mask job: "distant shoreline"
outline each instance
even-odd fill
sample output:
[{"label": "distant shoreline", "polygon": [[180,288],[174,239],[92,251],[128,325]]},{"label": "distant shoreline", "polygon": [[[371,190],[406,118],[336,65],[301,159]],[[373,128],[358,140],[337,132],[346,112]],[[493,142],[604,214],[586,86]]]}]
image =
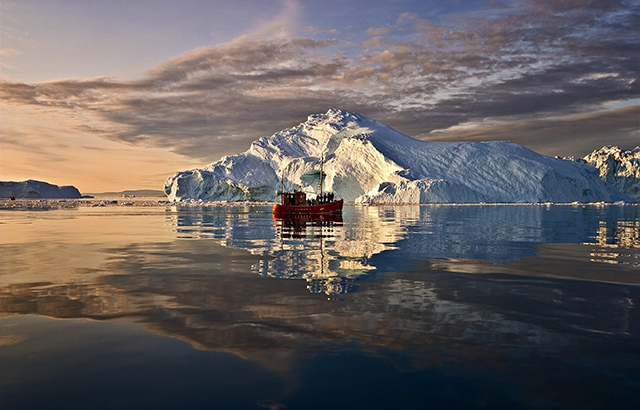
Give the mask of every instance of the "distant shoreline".
[{"label": "distant shoreline", "polygon": [[[4,198],[0,199],[0,210],[47,210],[84,208],[89,207],[155,207],[178,206],[188,208],[200,207],[217,208],[272,206],[275,202],[269,201],[251,201],[231,202],[223,201],[203,202],[190,200],[172,202],[166,199],[157,199],[157,197],[136,197],[132,198],[110,197],[111,198],[47,199],[21,199],[11,200]],[[447,206],[538,206],[542,207],[555,206],[573,206],[577,207],[592,206],[602,207],[607,206],[640,206],[640,203],[627,203],[621,202],[607,203],[603,202],[589,203],[575,203],[426,203],[420,204],[414,203],[392,204],[361,204],[347,203],[346,206],[357,207],[379,207],[416,206],[426,207]]]},{"label": "distant shoreline", "polygon": [[138,190],[126,190],[120,191],[98,192],[94,193],[90,192],[84,193],[83,191],[83,195],[88,195],[92,196],[96,198],[105,198],[118,197],[122,198],[123,196],[128,197],[160,198],[166,198],[166,194],[161,190],[140,189]]}]

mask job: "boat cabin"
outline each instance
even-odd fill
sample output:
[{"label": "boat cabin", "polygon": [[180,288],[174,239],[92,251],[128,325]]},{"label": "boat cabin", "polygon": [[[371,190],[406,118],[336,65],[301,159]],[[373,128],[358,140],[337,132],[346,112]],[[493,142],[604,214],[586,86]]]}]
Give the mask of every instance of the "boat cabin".
[{"label": "boat cabin", "polygon": [[315,199],[307,199],[307,193],[295,189],[294,192],[282,192],[278,191],[277,195],[281,197],[281,203],[274,204],[272,213],[278,217],[297,215],[328,214],[340,214],[343,206],[343,200],[334,200],[334,194],[330,192],[321,193]]},{"label": "boat cabin", "polygon": [[286,192],[281,193],[282,197],[282,205],[307,205],[306,194],[307,193],[297,190],[292,193]]},{"label": "boat cabin", "polygon": [[277,192],[282,197],[281,204],[287,206],[314,206],[326,204],[333,202],[335,198],[333,192],[326,192],[319,195],[314,199],[307,200],[306,193],[301,191],[296,190],[292,193],[288,192]]}]

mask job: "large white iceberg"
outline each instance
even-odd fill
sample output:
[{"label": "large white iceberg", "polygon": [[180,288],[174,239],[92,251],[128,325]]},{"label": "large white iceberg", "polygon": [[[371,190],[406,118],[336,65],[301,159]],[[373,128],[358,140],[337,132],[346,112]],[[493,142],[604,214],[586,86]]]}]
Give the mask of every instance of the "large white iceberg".
[{"label": "large white iceberg", "polygon": [[282,180],[285,190],[301,189],[313,194],[318,190],[318,172],[324,155],[325,189],[333,191],[348,202],[365,203],[457,203],[502,202],[528,203],[537,202],[585,202],[631,200],[600,179],[596,170],[581,163],[541,155],[515,143],[501,141],[491,142],[428,142],[414,139],[376,121],[352,112],[330,109],[327,113],[309,116],[306,122],[255,141],[248,151],[237,155],[227,156],[203,168],[179,172],[166,180],[164,189],[170,200],[200,199],[205,200],[273,200]]}]

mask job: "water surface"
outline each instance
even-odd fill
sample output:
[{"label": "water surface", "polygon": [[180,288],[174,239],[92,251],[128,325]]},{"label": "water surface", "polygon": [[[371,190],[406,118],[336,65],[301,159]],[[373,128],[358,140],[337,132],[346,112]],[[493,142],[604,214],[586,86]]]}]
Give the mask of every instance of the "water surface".
[{"label": "water surface", "polygon": [[548,409],[631,408],[640,398],[640,320],[637,311],[640,293],[640,206],[458,206],[346,207],[342,220],[273,221],[269,207],[116,207],[39,211],[0,211],[0,408],[5,409],[54,408],[66,409],[135,408],[429,408]]}]

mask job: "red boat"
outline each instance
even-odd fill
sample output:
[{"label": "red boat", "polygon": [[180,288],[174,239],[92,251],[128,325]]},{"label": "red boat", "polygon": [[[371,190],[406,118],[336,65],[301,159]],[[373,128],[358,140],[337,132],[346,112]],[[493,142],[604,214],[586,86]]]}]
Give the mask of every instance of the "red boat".
[{"label": "red boat", "polygon": [[319,173],[319,194],[314,199],[307,200],[305,192],[294,190],[294,192],[284,192],[284,176],[281,177],[282,191],[277,191],[277,196],[281,196],[281,203],[277,203],[273,206],[272,213],[274,217],[279,218],[296,215],[342,214],[343,200],[335,200],[333,192],[323,192],[323,181],[325,176],[324,169],[324,165],[325,157],[323,152],[320,162],[321,167]]},{"label": "red boat", "polygon": [[274,204],[272,212],[274,216],[279,217],[294,215],[307,215],[330,214],[341,214],[344,200],[334,200],[334,195],[331,193],[325,193],[321,194],[315,199],[311,200],[307,200],[305,192],[299,191],[294,191],[293,193],[287,192],[278,192],[277,195],[281,197],[281,203]]}]

